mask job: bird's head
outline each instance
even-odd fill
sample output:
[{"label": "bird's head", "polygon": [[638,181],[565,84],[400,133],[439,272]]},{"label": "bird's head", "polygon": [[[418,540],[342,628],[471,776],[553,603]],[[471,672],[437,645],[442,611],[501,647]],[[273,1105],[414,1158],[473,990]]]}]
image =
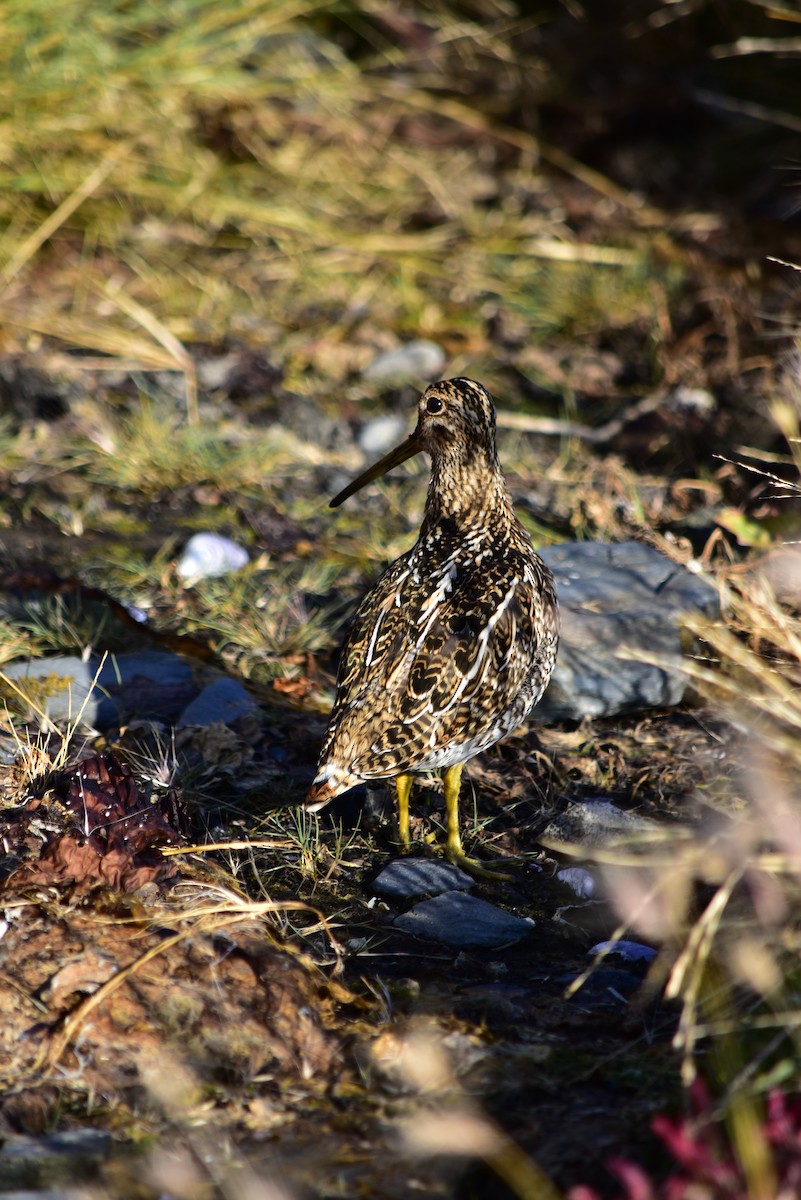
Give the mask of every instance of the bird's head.
[{"label": "bird's head", "polygon": [[440,460],[449,463],[454,471],[469,470],[472,463],[493,470],[497,465],[495,443],[495,412],[489,393],[481,384],[467,378],[456,378],[435,383],[427,388],[419,400],[417,427],[406,440],[345,487],[330,503],[330,507],[336,507],[363,487],[421,451],[429,452],[435,467]]}]

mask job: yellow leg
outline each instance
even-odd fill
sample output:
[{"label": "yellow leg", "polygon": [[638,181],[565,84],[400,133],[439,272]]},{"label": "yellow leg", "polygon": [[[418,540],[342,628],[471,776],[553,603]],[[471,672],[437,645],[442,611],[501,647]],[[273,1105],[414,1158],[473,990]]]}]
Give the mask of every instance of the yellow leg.
[{"label": "yellow leg", "polygon": [[396,777],[398,830],[402,850],[405,854],[410,848],[409,798],[412,784],[412,774],[404,774]]},{"label": "yellow leg", "polygon": [[446,858],[474,877],[506,882],[512,881],[511,876],[485,868],[482,864],[467,856],[464,852],[461,840],[459,824],[459,800],[463,763],[447,767],[443,774],[447,824]]},{"label": "yellow leg", "polygon": [[459,823],[459,799],[463,764],[460,763],[446,768],[443,775],[447,823],[446,857],[451,861],[455,861],[460,858],[464,858],[464,853],[461,841]]}]

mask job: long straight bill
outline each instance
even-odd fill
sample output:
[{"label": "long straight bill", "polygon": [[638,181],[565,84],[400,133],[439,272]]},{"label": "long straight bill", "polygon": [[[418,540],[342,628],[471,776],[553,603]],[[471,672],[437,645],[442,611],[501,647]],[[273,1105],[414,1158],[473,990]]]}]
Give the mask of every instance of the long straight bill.
[{"label": "long straight bill", "polygon": [[329,507],[334,508],[339,506],[347,499],[369,483],[384,475],[394,467],[404,462],[422,450],[422,446],[416,431],[401,444],[357,477],[330,501]]}]

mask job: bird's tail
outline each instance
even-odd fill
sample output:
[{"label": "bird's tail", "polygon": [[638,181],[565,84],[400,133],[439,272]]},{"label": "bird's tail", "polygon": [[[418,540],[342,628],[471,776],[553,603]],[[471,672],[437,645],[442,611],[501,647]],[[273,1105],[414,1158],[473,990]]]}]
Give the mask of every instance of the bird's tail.
[{"label": "bird's tail", "polygon": [[315,778],[303,802],[303,807],[306,811],[313,812],[318,811],[337,796],[354,786],[360,780],[326,766]]}]

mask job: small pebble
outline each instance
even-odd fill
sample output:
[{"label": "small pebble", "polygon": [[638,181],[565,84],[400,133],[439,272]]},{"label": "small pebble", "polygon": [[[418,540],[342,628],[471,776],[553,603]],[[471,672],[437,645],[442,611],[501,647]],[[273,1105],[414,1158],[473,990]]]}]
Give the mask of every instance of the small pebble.
[{"label": "small pebble", "polygon": [[143,609],[133,605],[126,605],[125,607],[127,612],[133,619],[139,623],[145,623],[148,619],[148,613]]},{"label": "small pebble", "polygon": [[222,576],[242,568],[249,562],[249,556],[246,550],[230,539],[217,534],[208,532],[193,535],[187,544],[176,568],[179,575],[186,580],[195,581],[204,578]]},{"label": "small pebble", "polygon": [[713,394],[706,389],[689,387],[680,385],[668,393],[665,399],[666,406],[674,412],[693,413],[703,417],[709,417],[716,411],[717,402]]},{"label": "small pebble", "polygon": [[363,377],[367,382],[384,383],[396,383],[432,380],[441,375],[446,361],[445,353],[437,344],[427,340],[413,340],[396,349],[379,354],[364,370]]},{"label": "small pebble", "polygon": [[204,389],[211,391],[220,390],[228,386],[231,379],[241,367],[242,355],[237,352],[231,352],[220,356],[203,360],[197,364],[198,379]]},{"label": "small pebble", "polygon": [[568,887],[581,899],[590,899],[596,892],[596,881],[592,874],[584,868],[578,867],[568,867],[557,871],[556,878],[559,882]]}]

